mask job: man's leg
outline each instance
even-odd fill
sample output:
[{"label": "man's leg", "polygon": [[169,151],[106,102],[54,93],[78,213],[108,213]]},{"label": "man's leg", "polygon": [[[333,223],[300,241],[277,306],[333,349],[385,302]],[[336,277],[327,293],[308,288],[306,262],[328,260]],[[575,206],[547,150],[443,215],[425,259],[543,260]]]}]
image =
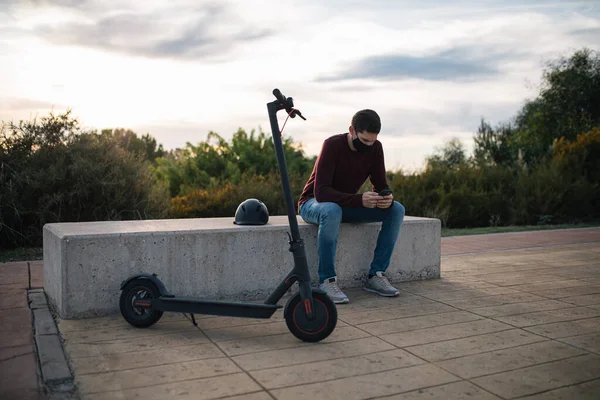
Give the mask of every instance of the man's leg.
[{"label": "man's leg", "polygon": [[342,208],[335,203],[329,202],[318,203],[314,198],[309,200],[300,207],[300,215],[305,222],[318,225],[318,271],[320,287],[325,290],[335,303],[346,303],[349,301],[346,295],[341,291],[337,285],[337,276],[335,266],[335,261],[340,223],[342,219]]},{"label": "man's leg", "polygon": [[372,291],[385,296],[395,296],[400,292],[391,285],[384,275],[389,266],[390,262],[400,231],[404,219],[405,211],[404,206],[395,200],[391,207],[384,210],[377,208],[372,209],[364,208],[355,209],[347,208],[343,208],[342,222],[352,222],[356,223],[365,222],[382,222],[382,227],[379,233],[376,247],[374,251],[374,256],[370,267],[369,274],[365,290]]}]

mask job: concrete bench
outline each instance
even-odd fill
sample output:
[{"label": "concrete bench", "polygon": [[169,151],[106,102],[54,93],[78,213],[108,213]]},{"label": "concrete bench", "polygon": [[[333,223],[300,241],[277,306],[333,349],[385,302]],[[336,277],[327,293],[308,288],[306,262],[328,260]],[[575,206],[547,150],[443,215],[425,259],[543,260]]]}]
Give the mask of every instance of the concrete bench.
[{"label": "concrete bench", "polygon": [[[265,299],[292,268],[293,260],[286,233],[289,229],[287,216],[271,216],[268,224],[261,226],[238,226],[229,218],[178,219],[106,222],[58,223],[44,225],[43,231],[44,273],[44,288],[51,303],[63,319],[71,319],[119,313],[120,284],[126,277],[139,272],[156,273],[171,293],[178,295],[237,300]],[[406,216],[388,273],[393,282],[440,278],[440,220]],[[370,263],[381,223],[341,224],[336,262],[340,287],[359,287]],[[298,216],[300,232],[304,241],[312,278],[317,284],[317,227],[306,223]]]}]

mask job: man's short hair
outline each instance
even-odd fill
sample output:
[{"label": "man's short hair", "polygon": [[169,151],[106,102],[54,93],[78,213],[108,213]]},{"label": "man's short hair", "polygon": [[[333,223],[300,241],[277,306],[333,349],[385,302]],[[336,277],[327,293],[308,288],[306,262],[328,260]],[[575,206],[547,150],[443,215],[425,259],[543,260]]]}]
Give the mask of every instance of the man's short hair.
[{"label": "man's short hair", "polygon": [[352,126],[356,132],[362,132],[366,131],[369,133],[373,133],[378,134],[381,129],[381,123],[379,115],[374,111],[370,109],[366,109],[359,111],[353,116],[352,121]]}]

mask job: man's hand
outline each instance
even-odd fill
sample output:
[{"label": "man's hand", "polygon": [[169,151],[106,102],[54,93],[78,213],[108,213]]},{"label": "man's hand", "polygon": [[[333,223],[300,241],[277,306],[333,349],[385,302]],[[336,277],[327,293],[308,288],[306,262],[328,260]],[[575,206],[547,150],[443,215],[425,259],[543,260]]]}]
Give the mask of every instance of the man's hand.
[{"label": "man's hand", "polygon": [[390,195],[382,196],[377,195],[379,196],[378,197],[377,207],[382,209],[386,209],[390,207],[393,201],[393,196],[391,193]]},{"label": "man's hand", "polygon": [[377,193],[368,191],[363,193],[362,198],[362,202],[364,207],[369,208],[374,208],[378,206],[378,202],[380,201],[382,197]]}]

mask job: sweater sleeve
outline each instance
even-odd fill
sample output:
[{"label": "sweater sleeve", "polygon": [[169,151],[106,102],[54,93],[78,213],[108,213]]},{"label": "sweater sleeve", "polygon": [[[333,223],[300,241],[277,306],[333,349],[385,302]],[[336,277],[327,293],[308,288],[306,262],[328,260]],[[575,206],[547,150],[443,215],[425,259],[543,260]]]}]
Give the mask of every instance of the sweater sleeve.
[{"label": "sweater sleeve", "polygon": [[370,172],[370,179],[373,186],[373,191],[378,192],[384,189],[389,189],[386,176],[385,163],[383,149],[380,144],[377,149],[377,154],[372,165]]},{"label": "sweater sleeve", "polygon": [[315,188],[315,199],[319,202],[333,202],[343,207],[358,208],[363,207],[362,200],[362,194],[346,193],[339,191],[332,187],[332,183],[337,163],[338,154],[337,149],[333,146],[331,142],[326,140],[323,144],[320,155],[316,161]]}]

